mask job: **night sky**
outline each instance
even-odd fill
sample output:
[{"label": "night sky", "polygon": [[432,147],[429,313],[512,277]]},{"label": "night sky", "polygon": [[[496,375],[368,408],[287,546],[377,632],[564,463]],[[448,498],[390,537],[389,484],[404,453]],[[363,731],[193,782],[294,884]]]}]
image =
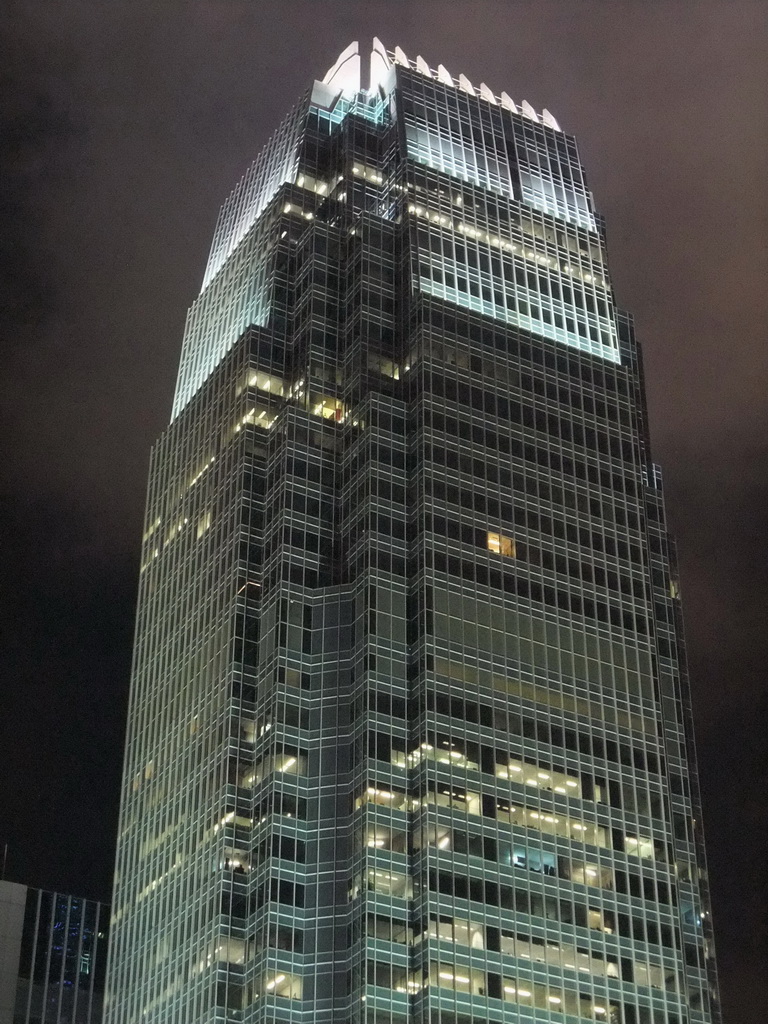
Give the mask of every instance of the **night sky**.
[{"label": "night sky", "polygon": [[290,105],[353,38],[365,49],[373,34],[415,56],[551,111],[578,140],[598,209],[606,216],[613,279],[620,304],[634,313],[645,355],[654,457],[664,469],[669,518],[678,540],[726,1024],[757,1024],[768,1019],[766,964],[767,765],[765,740],[768,607],[766,418],[768,295],[768,116],[768,3],[737,0],[576,0],[479,2],[163,1],[6,0],[0,19],[3,255],[0,474],[2,533],[0,648],[0,846],[10,844],[8,878],[109,899],[148,450],[168,421],[186,309],[199,288],[218,207]]}]

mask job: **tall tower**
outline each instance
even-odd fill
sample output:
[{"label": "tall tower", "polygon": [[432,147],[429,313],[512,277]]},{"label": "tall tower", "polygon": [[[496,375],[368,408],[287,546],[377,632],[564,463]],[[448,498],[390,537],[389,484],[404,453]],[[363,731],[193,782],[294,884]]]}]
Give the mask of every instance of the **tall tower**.
[{"label": "tall tower", "polygon": [[189,313],[171,423],[152,453],[122,798],[107,1006],[108,1024],[199,1024],[282,1021],[309,1024],[465,1024],[589,1020],[618,1024],[708,1024],[720,1021],[674,551],[666,529],[660,472],[650,459],[640,356],[629,316],[616,309],[606,263],[605,238],[573,141],[550,115],[374,43],[367,89],[355,43],[293,109],[222,207],[201,292]]}]

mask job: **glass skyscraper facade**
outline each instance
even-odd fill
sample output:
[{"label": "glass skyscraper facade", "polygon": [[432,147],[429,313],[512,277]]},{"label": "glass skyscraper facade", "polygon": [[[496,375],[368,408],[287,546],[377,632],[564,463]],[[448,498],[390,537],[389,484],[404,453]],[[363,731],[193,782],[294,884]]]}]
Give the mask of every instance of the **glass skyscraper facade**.
[{"label": "glass skyscraper facade", "polygon": [[374,42],[366,88],[355,43],[293,109],[222,207],[201,292],[188,315],[172,421],[152,453],[121,808],[107,1002],[108,1024],[284,1021],[309,1024],[455,1024],[602,1021],[612,1024],[716,1024],[720,1020],[675,555],[666,527],[660,470],[651,462],[640,357],[629,316],[614,305],[602,227],[573,141],[550,115]]},{"label": "glass skyscraper facade", "polygon": [[109,907],[96,901],[45,891],[6,881],[0,881],[0,1024],[101,1024],[107,954]]}]

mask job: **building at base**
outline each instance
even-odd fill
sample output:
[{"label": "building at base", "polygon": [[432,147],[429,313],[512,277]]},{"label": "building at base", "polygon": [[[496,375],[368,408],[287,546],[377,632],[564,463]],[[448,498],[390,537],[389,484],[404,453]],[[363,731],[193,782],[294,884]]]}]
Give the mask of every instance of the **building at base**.
[{"label": "building at base", "polygon": [[99,902],[33,888],[7,881],[0,881],[0,1024],[102,1024],[104,980],[106,968],[109,907]]}]

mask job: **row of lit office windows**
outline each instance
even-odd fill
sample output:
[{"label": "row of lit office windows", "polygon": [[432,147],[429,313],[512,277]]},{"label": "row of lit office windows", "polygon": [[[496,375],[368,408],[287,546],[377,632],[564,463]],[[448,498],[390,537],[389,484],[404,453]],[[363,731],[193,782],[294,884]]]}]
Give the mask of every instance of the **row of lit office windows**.
[{"label": "row of lit office windows", "polygon": [[[413,769],[425,760],[449,767],[452,772],[479,772],[510,781],[527,793],[547,792],[607,805],[626,811],[653,811],[652,817],[663,817],[662,793],[650,790],[638,779],[616,779],[597,776],[580,765],[578,772],[554,769],[540,759],[525,761],[509,755],[505,750],[465,739],[461,736],[432,733],[417,746],[407,743],[405,738],[372,731],[368,738],[368,757],[405,769]],[[393,790],[393,799],[399,799]]]},{"label": "row of lit office windows", "polygon": [[594,995],[554,984],[545,985],[540,983],[485,971],[474,967],[457,967],[451,963],[431,962],[427,975],[387,964],[380,964],[374,961],[368,963],[367,980],[369,985],[389,988],[414,995],[428,988],[450,991],[458,995],[496,999],[517,1004],[522,1009],[546,1011],[550,1014],[565,1015],[615,1024],[680,1024],[679,1008],[666,1009],[632,1005],[629,1000],[619,1002],[615,997]]},{"label": "row of lit office windows", "polygon": [[569,970],[596,977],[615,978],[658,989],[675,989],[677,977],[676,969],[642,960],[624,958],[620,966],[618,955],[586,946],[572,945],[567,942],[530,934],[520,929],[509,929],[449,915],[431,915],[429,921],[412,927],[399,919],[369,913],[366,930],[369,938],[398,944],[417,945],[430,940],[441,945],[465,946],[472,950],[495,952],[562,970]]},{"label": "row of lit office windows", "polygon": [[[497,778],[515,782],[527,790],[544,791],[605,804],[624,811],[662,819],[664,812],[661,792],[651,789],[637,779],[628,780],[600,777],[582,769],[577,773],[542,765],[541,758],[535,762],[519,760],[503,750],[458,736],[436,732],[420,743],[408,744],[404,738],[372,732],[368,740],[368,756],[383,760],[401,769],[414,769],[424,760],[447,766],[454,771],[487,773]],[[307,751],[283,742],[280,750],[270,754],[251,765],[246,764],[238,784],[247,788],[254,787],[269,775],[282,773],[306,776],[308,767]],[[405,792],[394,787],[389,798],[390,806],[406,806],[409,798]]]},{"label": "row of lit office windows", "polygon": [[[427,976],[400,967],[369,960],[366,972],[366,984],[374,988],[383,988],[414,996],[426,990],[448,991],[469,997],[491,998],[532,1010],[537,1009],[560,1015],[569,1015],[583,1019],[618,1024],[680,1024],[678,1011],[623,1004],[610,997],[600,996],[502,975],[470,967],[458,968],[451,964],[431,962]],[[221,983],[217,995],[217,1005],[233,1009],[244,1009],[268,996],[297,1001],[302,1000],[304,986],[301,975],[273,968],[247,989],[231,984]]]},{"label": "row of lit office windows", "polygon": [[[665,881],[614,868],[593,860],[580,860],[556,854],[538,847],[526,846],[522,840],[500,839],[441,826],[436,826],[416,836],[416,843],[442,850],[456,870],[462,870],[459,866],[468,857],[474,857],[492,864],[499,864],[567,881],[578,885],[622,893],[654,903],[673,905],[676,901],[676,890]],[[374,869],[373,887],[375,891],[406,899],[413,898],[413,883],[410,874],[382,867]]]}]

